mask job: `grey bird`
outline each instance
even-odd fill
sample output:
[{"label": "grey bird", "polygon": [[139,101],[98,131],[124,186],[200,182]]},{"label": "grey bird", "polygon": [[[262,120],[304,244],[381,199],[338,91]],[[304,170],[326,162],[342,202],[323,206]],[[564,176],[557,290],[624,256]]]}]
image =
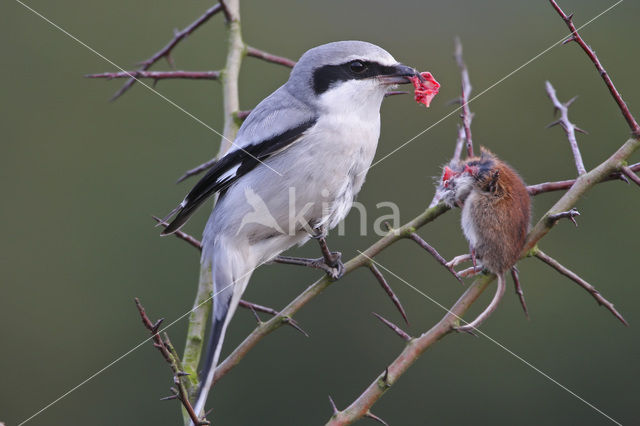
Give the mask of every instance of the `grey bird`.
[{"label": "grey bird", "polygon": [[[171,234],[180,228],[203,202],[216,193],[219,197],[206,225],[203,236],[202,265],[211,268],[213,280],[213,304],[212,323],[195,411],[201,415],[214,376],[226,330],[254,269],[266,262],[277,261],[321,268],[335,280],[344,272],[339,253],[329,251],[324,240],[327,232],[345,218],[364,182],[366,173],[373,160],[380,134],[380,106],[385,95],[394,85],[411,82],[408,77],[422,77],[416,70],[397,62],[387,51],[375,45],[360,41],[341,41],[318,46],[304,53],[293,69],[287,82],[257,105],[241,126],[231,149],[217,161],[169,216],[177,215],[162,234]],[[308,241],[312,237],[319,240],[323,255],[321,259],[304,259],[278,256],[285,250]]]}]

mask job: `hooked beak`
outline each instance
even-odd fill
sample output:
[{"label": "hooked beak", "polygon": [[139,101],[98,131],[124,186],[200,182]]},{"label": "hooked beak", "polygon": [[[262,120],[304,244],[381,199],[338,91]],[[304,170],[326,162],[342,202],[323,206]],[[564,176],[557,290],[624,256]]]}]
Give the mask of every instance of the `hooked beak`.
[{"label": "hooked beak", "polygon": [[418,77],[422,82],[424,79],[417,70],[411,67],[402,64],[398,64],[393,67],[393,71],[389,74],[380,75],[379,78],[384,84],[392,85],[399,84],[404,84],[412,82],[408,77]]}]

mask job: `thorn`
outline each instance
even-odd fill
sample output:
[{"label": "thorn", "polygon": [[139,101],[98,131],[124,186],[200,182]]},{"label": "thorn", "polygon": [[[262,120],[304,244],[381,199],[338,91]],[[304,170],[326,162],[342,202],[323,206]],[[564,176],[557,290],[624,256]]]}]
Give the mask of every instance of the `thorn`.
[{"label": "thorn", "polygon": [[571,210],[555,214],[549,215],[549,216],[548,220],[552,223],[553,223],[563,218],[567,218],[577,227],[578,225],[575,219],[576,216],[580,216],[580,215],[579,211],[574,208],[571,209]]},{"label": "thorn", "polygon": [[160,326],[164,320],[164,318],[160,318],[153,324],[151,330],[153,334],[157,334],[158,330]]},{"label": "thorn", "polygon": [[254,316],[259,326],[260,324],[261,326],[262,322],[259,316],[254,308],[255,307],[251,304],[248,305]]},{"label": "thorn", "polygon": [[563,45],[565,45],[571,42],[576,41],[576,38],[574,36],[570,36],[570,37],[563,41],[562,44]]},{"label": "thorn", "polygon": [[367,411],[364,416],[372,419],[386,426],[389,426],[388,423],[387,423],[379,417],[373,414],[369,411]]},{"label": "thorn", "polygon": [[405,341],[409,341],[411,340],[411,336],[410,336],[396,325],[391,322],[380,315],[374,312],[372,312],[373,315],[386,325]]},{"label": "thorn", "polygon": [[619,174],[618,179],[619,179],[623,181],[627,184],[630,184],[630,182],[627,177],[623,174]]},{"label": "thorn", "polygon": [[590,134],[585,130],[580,128],[574,125],[574,130],[577,132],[587,135]]},{"label": "thorn", "polygon": [[562,120],[559,120],[555,121],[547,125],[545,128],[548,129],[557,125],[562,124]]},{"label": "thorn", "polygon": [[297,322],[293,319],[289,317],[285,317],[284,321],[302,334],[306,337],[309,337],[309,334],[301,328]]},{"label": "thorn", "polygon": [[462,103],[462,99],[459,97],[452,99],[446,102],[445,106],[457,105],[461,105]]},{"label": "thorn", "polygon": [[389,372],[388,365],[385,369],[385,370],[384,374],[382,378],[385,383],[389,382],[388,381],[388,376]]},{"label": "thorn", "polygon": [[328,398],[333,412],[333,416],[334,416],[340,413],[336,406],[331,396],[329,394]]},{"label": "thorn", "polygon": [[172,395],[159,399],[162,401],[177,399],[179,399],[179,392],[173,387],[170,388]]},{"label": "thorn", "polygon": [[183,371],[179,371],[175,374],[179,377],[191,376],[189,375],[191,374]]},{"label": "thorn", "polygon": [[383,289],[391,299],[393,303],[399,311],[404,320],[407,325],[409,325],[408,318],[404,309],[401,303],[387,282],[383,275],[380,271],[375,265],[373,261],[369,264],[369,268]]},{"label": "thorn", "polygon": [[409,236],[410,240],[411,239],[433,256],[438,262],[442,265],[463,285],[465,284],[460,277],[456,272],[452,266],[448,264],[446,260],[439,254],[435,248],[430,245],[417,234],[412,232]]},{"label": "thorn", "polygon": [[530,319],[527,306],[525,300],[523,291],[520,282],[519,277],[519,273],[518,268],[514,266],[511,270],[512,277],[514,282],[515,291],[518,296],[526,317],[528,319]]},{"label": "thorn", "polygon": [[571,21],[572,21],[574,14],[573,12],[568,15],[567,16],[566,20],[570,22]]},{"label": "thorn", "polygon": [[563,105],[567,108],[568,108],[577,100],[579,96],[575,96],[572,98]]},{"label": "thorn", "polygon": [[165,56],[165,58],[169,65],[172,69],[175,69],[175,65],[171,55],[172,54],[168,53]]},{"label": "thorn", "polygon": [[166,397],[160,398],[160,401],[166,401],[171,400],[178,399],[179,396],[176,393],[175,395],[171,395]]},{"label": "thorn", "polygon": [[157,86],[159,79],[155,78],[157,79],[153,79],[152,87],[155,88]]}]

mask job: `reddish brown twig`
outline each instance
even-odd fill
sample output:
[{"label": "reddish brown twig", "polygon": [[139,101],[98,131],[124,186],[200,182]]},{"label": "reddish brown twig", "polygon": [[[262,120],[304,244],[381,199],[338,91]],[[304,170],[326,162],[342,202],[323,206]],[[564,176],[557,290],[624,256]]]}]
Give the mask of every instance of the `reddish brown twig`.
[{"label": "reddish brown twig", "polygon": [[550,223],[554,223],[561,219],[566,218],[570,220],[576,227],[578,227],[577,220],[576,222],[575,217],[580,215],[579,211],[577,209],[573,208],[567,211],[554,214],[551,214],[547,217]]},{"label": "reddish brown twig", "polygon": [[131,70],[133,71],[119,72],[110,72],[95,74],[88,74],[84,76],[87,78],[101,78],[111,80],[111,79],[126,78],[134,78],[138,79],[145,78],[152,79],[156,81],[164,79],[197,79],[216,80],[220,78],[220,71],[184,71],[180,70],[170,71],[149,71]]},{"label": "reddish brown twig", "polygon": [[372,261],[368,266],[370,270],[376,278],[379,283],[383,289],[385,291],[401,314],[407,325],[409,325],[408,319],[405,311],[401,303],[387,282],[383,275]]},{"label": "reddish brown twig", "polygon": [[550,0],[551,5],[561,17],[571,32],[571,36],[564,42],[567,43],[573,41],[577,42],[593,63],[606,85],[618,106],[622,114],[630,128],[635,138],[640,138],[640,126],[631,113],[619,92],[615,87],[607,72],[602,65],[594,51],[586,43],[579,34],[572,20],[574,14],[566,15],[555,0]]},{"label": "reddish brown twig", "polygon": [[[185,241],[194,247],[201,251],[202,249],[202,243],[198,240],[190,235],[185,233],[179,230],[174,233],[176,237]],[[156,216],[152,216],[155,221],[161,226],[166,228],[169,224]]]},{"label": "reddish brown twig", "polygon": [[[639,186],[640,186],[640,178],[636,175],[634,167],[640,165],[640,164],[636,164],[636,165],[630,167],[628,166],[624,166],[621,168],[621,172]],[[640,167],[636,168],[640,170]]]},{"label": "reddish brown twig", "polygon": [[527,306],[525,300],[524,295],[519,278],[519,273],[518,268],[514,266],[511,270],[512,277],[514,282],[515,291],[518,296],[520,302],[525,314],[526,318],[529,319],[529,315]]},{"label": "reddish brown twig", "polygon": [[554,106],[554,111],[560,113],[560,118],[547,126],[548,128],[559,124],[564,130],[569,141],[576,165],[579,176],[587,172],[586,171],[577,141],[575,132],[587,133],[576,126],[569,120],[568,113],[569,106],[575,101],[576,97],[573,98],[565,103],[560,102],[557,97],[555,89],[548,80],[545,85],[546,91]]},{"label": "reddish brown twig", "polygon": [[247,45],[246,50],[246,55],[252,57],[264,60],[265,61],[276,64],[291,68],[295,66],[296,62],[292,60],[285,57],[274,55],[264,51],[255,48]]},{"label": "reddish brown twig", "polygon": [[408,342],[413,338],[403,330],[401,328],[390,321],[386,319],[380,315],[374,312],[371,313],[392,330],[399,336],[404,340]]},{"label": "reddish brown twig", "polygon": [[599,305],[605,306],[616,318],[626,326],[628,326],[627,322],[619,312],[615,308],[613,304],[603,297],[597,289],[570,270],[562,265],[554,259],[539,250],[534,255],[539,259],[576,283],[592,295]]},{"label": "reddish brown twig", "polygon": [[[166,58],[169,63],[172,64],[171,53],[177,44],[210,19],[214,15],[223,10],[223,6],[220,4],[216,4],[210,8],[201,16],[181,31],[175,32],[173,39],[160,50],[148,59],[140,63],[141,67],[136,71],[145,71],[162,58]],[[137,78],[130,78],[113,96],[111,99],[113,101],[119,97],[135,84]]]},{"label": "reddish brown twig", "polygon": [[415,232],[408,234],[408,238],[412,240],[429,253],[455,277],[460,283],[464,285],[464,283],[458,275],[452,266],[448,265],[448,262],[438,253],[436,249],[429,244],[417,234]]},{"label": "reddish brown twig", "polygon": [[[534,196],[543,193],[570,189],[576,182],[575,178],[570,180],[567,180],[551,182],[547,182],[528,186],[527,188],[529,195]],[[612,173],[600,181],[603,182],[615,180],[620,180],[622,175],[619,173]],[[636,172],[640,171],[640,163],[636,163],[631,166],[624,166],[631,172]],[[624,167],[622,171],[624,174]]]},{"label": "reddish brown twig", "polygon": [[188,398],[188,392],[186,387],[182,382],[181,377],[189,374],[182,372],[180,360],[166,333],[164,335],[164,340],[160,336],[158,331],[163,319],[153,322],[149,318],[146,313],[138,298],[135,298],[135,303],[144,326],[151,333],[154,347],[156,347],[170,367],[174,374],[174,383],[177,388],[171,388],[174,394],[161,400],[178,399],[184,407],[192,421],[196,425],[208,425],[211,423],[204,418],[200,419],[195,412]]},{"label": "reddish brown twig", "polygon": [[[239,305],[241,307],[249,309],[253,312],[257,318],[259,324],[263,323],[257,316],[256,311],[262,312],[274,316],[281,314],[277,310],[257,304],[243,300],[240,300]],[[301,328],[297,322],[292,318],[288,317],[284,317],[284,321],[287,323],[306,337],[309,337],[309,334]]]},{"label": "reddish brown twig", "polygon": [[472,88],[467,67],[463,60],[462,52],[463,53],[462,45],[458,37],[455,40],[455,52],[454,57],[461,73],[461,93],[460,102],[462,110],[461,117],[463,126],[468,157],[473,157],[473,146],[471,130],[471,124],[473,116],[469,108],[468,103]]}]

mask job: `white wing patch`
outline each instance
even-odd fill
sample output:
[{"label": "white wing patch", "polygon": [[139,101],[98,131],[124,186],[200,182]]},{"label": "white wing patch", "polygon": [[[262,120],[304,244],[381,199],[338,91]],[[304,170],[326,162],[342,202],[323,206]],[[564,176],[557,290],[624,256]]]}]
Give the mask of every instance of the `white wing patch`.
[{"label": "white wing patch", "polygon": [[227,180],[233,179],[236,175],[236,173],[238,170],[241,164],[237,164],[237,165],[233,167],[224,173],[220,176],[218,178],[215,183],[221,183]]}]

